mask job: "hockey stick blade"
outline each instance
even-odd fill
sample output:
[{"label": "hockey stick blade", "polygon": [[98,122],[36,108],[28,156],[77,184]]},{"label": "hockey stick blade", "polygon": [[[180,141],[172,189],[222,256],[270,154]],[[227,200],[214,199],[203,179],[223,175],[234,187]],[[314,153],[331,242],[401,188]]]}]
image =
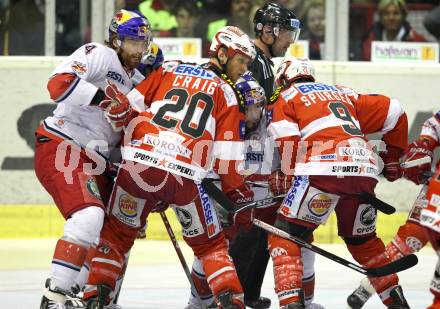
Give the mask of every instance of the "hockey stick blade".
[{"label": "hockey stick blade", "polygon": [[357,194],[362,200],[368,203],[378,210],[385,214],[391,214],[395,213],[396,209],[394,207],[387,203],[366,192],[362,192],[358,194]]},{"label": "hockey stick blade", "polygon": [[402,271],[406,270],[414,266],[418,263],[418,259],[416,255],[412,254],[411,254],[392,262],[387,264],[383,266],[375,268],[367,268],[367,275],[369,276],[378,277],[385,276]]},{"label": "hockey stick blade", "polygon": [[312,244],[305,241],[300,238],[293,236],[286,232],[271,225],[259,220],[254,218],[253,220],[253,224],[265,230],[270,233],[274,234],[286,239],[290,240],[298,245],[308,249],[335,262],[347,267],[364,275],[367,275],[368,273],[367,269],[366,269],[361,266],[351,262],[345,259]]},{"label": "hockey stick blade", "polygon": [[305,241],[271,225],[254,218],[253,224],[267,231],[283,238],[288,239],[297,244],[340,264],[360,273],[368,276],[377,277],[383,276],[405,270],[417,264],[417,257],[413,254],[404,257],[396,261],[377,268],[365,268],[336,255],[312,244]]},{"label": "hockey stick blade", "polygon": [[423,165],[429,163],[431,163],[431,158],[430,156],[427,156],[414,160],[404,162],[401,164],[399,165],[403,168],[410,168]]}]

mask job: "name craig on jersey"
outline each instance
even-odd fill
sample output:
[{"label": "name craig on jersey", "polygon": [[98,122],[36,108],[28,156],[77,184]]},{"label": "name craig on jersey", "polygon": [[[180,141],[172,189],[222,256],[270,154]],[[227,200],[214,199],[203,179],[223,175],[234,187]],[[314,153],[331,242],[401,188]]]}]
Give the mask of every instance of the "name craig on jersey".
[{"label": "name craig on jersey", "polygon": [[204,92],[210,95],[212,95],[218,85],[216,81],[209,79],[197,77],[178,75],[177,75],[174,80],[172,86],[175,87],[187,88],[196,89],[200,91]]}]

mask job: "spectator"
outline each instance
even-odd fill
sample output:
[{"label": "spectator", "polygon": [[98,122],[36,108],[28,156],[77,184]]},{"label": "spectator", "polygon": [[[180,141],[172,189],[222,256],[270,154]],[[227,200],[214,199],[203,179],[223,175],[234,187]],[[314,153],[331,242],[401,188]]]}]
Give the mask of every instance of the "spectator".
[{"label": "spectator", "polygon": [[139,11],[145,16],[147,16],[150,22],[152,30],[155,37],[160,31],[168,31],[173,28],[177,26],[176,18],[171,12],[173,8],[177,1],[175,0],[146,0],[139,4]]},{"label": "spectator", "polygon": [[242,30],[246,33],[251,33],[253,28],[249,18],[253,4],[251,0],[231,0],[229,17],[216,20],[208,24],[208,29],[206,35],[206,40],[211,41],[215,33],[221,28],[228,25],[232,26],[236,26]]},{"label": "spectator", "polygon": [[196,0],[179,0],[174,8],[173,12],[177,22],[177,26],[172,28],[167,32],[161,32],[160,35],[162,37],[166,36],[177,37],[202,37],[203,35],[200,31],[200,27],[197,27],[200,19],[201,13],[201,4]]},{"label": "spectator", "polygon": [[379,21],[374,24],[372,29],[367,33],[366,37],[363,41],[362,46],[363,60],[370,60],[371,54],[371,45],[372,41],[391,41],[414,42],[423,42],[427,40],[420,34],[414,31],[406,19],[408,11],[404,0],[380,0],[378,7]]},{"label": "spectator", "polygon": [[44,8],[37,3],[40,1],[26,0],[0,1],[0,46],[1,50],[0,54],[5,56],[10,55],[44,55]]},{"label": "spectator", "polygon": [[303,37],[309,41],[309,58],[313,60],[320,60],[323,58],[325,35],[325,5],[324,0],[313,0],[308,3],[305,15],[305,23],[306,27],[305,32]]},{"label": "spectator", "polygon": [[425,27],[432,35],[436,37],[439,42],[440,40],[440,2],[439,5],[429,12],[425,17],[423,22]]}]

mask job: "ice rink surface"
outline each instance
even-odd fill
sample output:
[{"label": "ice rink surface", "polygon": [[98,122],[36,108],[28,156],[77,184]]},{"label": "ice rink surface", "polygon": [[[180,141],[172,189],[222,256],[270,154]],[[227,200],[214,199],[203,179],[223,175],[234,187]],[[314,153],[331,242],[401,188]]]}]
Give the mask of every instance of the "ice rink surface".
[{"label": "ice rink surface", "polygon": [[[119,302],[123,309],[139,309],[143,308],[160,309],[181,309],[185,307],[189,291],[189,284],[170,241],[138,241],[134,246]],[[0,308],[11,309],[38,309],[43,285],[48,274],[52,252],[56,239],[34,240],[0,240],[0,297],[1,303]],[[328,309],[347,309],[346,298],[358,285],[362,275],[322,257],[317,256],[316,265],[316,278],[315,301],[324,305]],[[400,274],[401,283],[408,301],[412,309],[419,309],[426,308],[431,302],[432,298],[428,288],[433,273],[437,258],[433,250],[429,247],[424,249],[418,254],[419,262],[417,266]],[[272,298],[272,308],[278,308],[276,296],[273,290],[273,278],[271,261],[268,268],[263,286],[262,295]],[[348,252],[343,245],[328,245],[316,244],[324,249],[350,260]],[[370,309],[385,308],[375,295],[363,308]],[[189,248],[182,242],[182,248],[189,264],[192,262],[192,256]]]}]

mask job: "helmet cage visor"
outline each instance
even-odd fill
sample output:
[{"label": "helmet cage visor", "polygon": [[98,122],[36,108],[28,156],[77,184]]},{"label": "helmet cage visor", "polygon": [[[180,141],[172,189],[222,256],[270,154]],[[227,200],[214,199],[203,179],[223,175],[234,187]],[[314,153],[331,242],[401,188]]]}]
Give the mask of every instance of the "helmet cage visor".
[{"label": "helmet cage visor", "polygon": [[147,54],[150,48],[150,40],[140,40],[129,37],[124,37],[126,38],[121,41],[121,44],[120,46],[125,52],[130,53],[142,53],[143,55]]},{"label": "helmet cage visor", "polygon": [[297,19],[290,19],[289,18],[288,23],[278,23],[274,24],[273,29],[273,33],[276,37],[285,36],[290,42],[294,43],[298,40],[300,32],[300,21]]}]

